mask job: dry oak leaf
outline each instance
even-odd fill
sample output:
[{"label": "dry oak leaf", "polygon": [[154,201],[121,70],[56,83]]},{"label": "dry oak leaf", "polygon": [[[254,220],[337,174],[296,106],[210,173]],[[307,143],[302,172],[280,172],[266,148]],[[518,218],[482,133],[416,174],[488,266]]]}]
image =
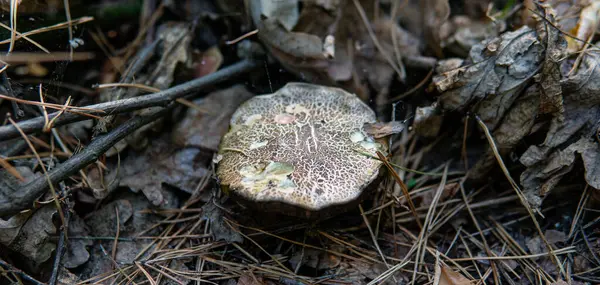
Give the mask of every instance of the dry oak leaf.
[{"label": "dry oak leaf", "polygon": [[469,58],[464,62],[462,67],[434,76],[432,85],[441,93],[438,101],[440,108],[445,111],[463,111],[471,109],[493,130],[528,82],[539,70],[540,63],[543,59],[544,48],[537,38],[536,32],[528,27],[523,27],[515,31],[506,33],[490,41],[485,41],[475,46],[471,49]]}]

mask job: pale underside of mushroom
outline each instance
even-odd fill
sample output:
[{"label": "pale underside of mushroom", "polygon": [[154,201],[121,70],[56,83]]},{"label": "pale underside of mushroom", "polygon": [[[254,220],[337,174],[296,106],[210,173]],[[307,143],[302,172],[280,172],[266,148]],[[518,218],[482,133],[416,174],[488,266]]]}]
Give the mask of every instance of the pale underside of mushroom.
[{"label": "pale underside of mushroom", "polygon": [[231,119],[231,128],[221,141],[217,174],[222,184],[229,187],[229,191],[255,202],[282,202],[310,210],[319,210],[329,206],[344,204],[358,198],[365,187],[377,177],[381,162],[376,159],[376,151],[387,152],[385,146],[373,140],[363,129],[363,124],[376,122],[375,113],[356,96],[340,89],[301,83],[290,83],[275,93],[254,97],[240,106]]}]

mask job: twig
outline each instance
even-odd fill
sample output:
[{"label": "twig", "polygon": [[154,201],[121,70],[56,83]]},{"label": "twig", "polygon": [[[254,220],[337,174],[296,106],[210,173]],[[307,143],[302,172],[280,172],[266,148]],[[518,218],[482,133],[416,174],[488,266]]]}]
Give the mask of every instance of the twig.
[{"label": "twig", "polygon": [[115,144],[139,128],[165,115],[170,108],[165,108],[148,115],[135,117],[117,127],[109,133],[99,136],[94,140],[82,151],[76,154],[50,172],[49,171],[48,176],[40,177],[22,187],[19,191],[11,193],[7,200],[0,200],[0,216],[15,214],[31,205],[35,199],[42,195],[50,183],[56,183],[67,178],[84,167],[94,162],[103,154]]},{"label": "twig", "polygon": [[[37,152],[37,151],[27,136],[17,127],[17,129],[24,139],[35,156],[41,168],[43,173],[43,177],[37,178],[43,183],[48,182],[47,186],[49,186],[57,211],[58,211],[62,226],[66,224],[59,198],[51,181],[48,174],[49,169],[47,169],[41,158]],[[8,119],[11,124],[14,125],[16,124],[12,118],[8,115]]]},{"label": "twig", "polygon": [[68,23],[69,43],[69,57],[70,61],[73,61],[73,29],[72,25],[70,7],[69,0],[64,0],[64,6],[66,17]]},{"label": "twig", "polygon": [[[8,96],[12,99],[17,99],[12,88],[10,81],[6,73],[7,72],[2,72],[0,76],[0,81],[3,86],[6,90]],[[24,115],[24,111],[18,106],[17,102],[11,101],[13,111],[17,118],[22,118]],[[2,102],[2,99],[0,99],[0,102]]]},{"label": "twig", "polygon": [[558,257],[554,254],[554,250],[547,240],[538,222],[534,212],[521,189],[512,177],[502,159],[496,145],[494,140],[489,130],[483,121],[477,116],[474,117],[484,132],[491,148],[498,163],[512,187],[515,191],[518,196],[521,203],[526,209],[536,228],[540,237],[546,246],[547,250],[551,253],[551,259],[555,266],[557,267],[558,271],[564,275],[566,275],[563,267]]},{"label": "twig", "polygon": [[254,30],[249,32],[233,40],[228,41],[224,42],[228,45],[231,45],[243,40],[249,37],[258,33],[260,31],[257,29]]},{"label": "twig", "polygon": [[68,227],[70,220],[70,211],[68,207],[68,203],[65,203],[67,206],[63,209],[65,218],[66,224],[62,225],[59,236],[59,240],[58,241],[56,251],[55,249],[56,255],[54,261],[53,267],[52,274],[49,281],[49,285],[57,284],[58,273],[61,266],[61,258],[64,252],[65,240],[66,232],[68,232]]},{"label": "twig", "polygon": [[[92,21],[95,18],[91,17],[82,17],[71,21],[59,23],[51,26],[44,27],[26,32],[19,35],[16,35],[15,40],[17,40],[24,36],[28,36],[59,29],[66,27],[70,24],[72,25],[76,25]],[[0,41],[0,45],[8,43],[10,43],[11,39],[5,39],[7,40]]]},{"label": "twig", "polygon": [[0,260],[0,266],[7,268],[10,271],[15,273],[20,276],[24,279],[36,285],[46,285],[46,283],[41,282],[32,277],[24,272],[16,268],[10,264],[1,259]]},{"label": "twig", "polygon": [[[251,60],[244,60],[237,63],[205,76],[173,87],[153,94],[87,106],[87,108],[96,110],[93,112],[104,111],[103,115],[123,113],[150,107],[161,106],[165,106],[177,99],[224,81],[238,75],[249,72],[258,66],[257,61]],[[19,122],[18,125],[26,134],[41,131],[44,125],[44,118],[40,116],[35,118]],[[58,119],[54,123],[54,128],[63,125],[88,119],[88,118],[78,115],[69,113],[65,113]],[[18,137],[19,133],[15,127],[7,125],[0,127],[0,141],[12,138]],[[50,119],[58,116],[59,112],[58,111],[48,115]],[[92,113],[87,111],[80,111],[84,113]]]},{"label": "twig", "polygon": [[407,187],[405,184],[387,160],[387,159],[382,153],[378,151],[377,154],[379,158],[385,165],[391,173],[401,188],[407,202],[409,206],[411,212],[415,218],[416,221],[420,229],[424,228],[419,218]]}]

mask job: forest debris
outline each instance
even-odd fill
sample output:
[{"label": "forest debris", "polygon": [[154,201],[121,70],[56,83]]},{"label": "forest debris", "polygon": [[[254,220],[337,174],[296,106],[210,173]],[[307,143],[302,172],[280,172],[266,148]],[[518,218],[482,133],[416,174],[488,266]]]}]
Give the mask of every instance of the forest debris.
[{"label": "forest debris", "polygon": [[251,272],[244,272],[239,278],[236,285],[262,285],[266,284],[263,279],[262,276],[257,276]]},{"label": "forest debris", "polygon": [[216,72],[219,69],[223,62],[223,56],[217,46],[214,46],[201,53],[199,60],[194,60],[195,68],[194,76],[197,78]]},{"label": "forest debris", "polygon": [[223,240],[229,243],[237,242],[240,243],[244,240],[242,236],[238,231],[233,229],[231,223],[225,223],[224,216],[224,212],[221,208],[216,205],[216,201],[212,200],[202,206],[202,217],[210,222],[210,229],[215,241]]},{"label": "forest debris", "polygon": [[[18,193],[22,186],[30,182],[40,175],[34,175],[34,174],[30,167],[22,166],[13,167],[9,163],[10,169],[0,168],[0,204],[5,203],[13,203],[15,198],[14,197],[15,193]],[[18,220],[16,220],[11,223],[14,223]],[[20,178],[24,180],[18,179]],[[1,222],[1,216],[0,219]]]},{"label": "forest debris", "polygon": [[545,141],[540,145],[531,145],[520,158],[521,163],[528,167],[521,175],[521,182],[525,191],[531,199],[537,201],[533,204],[537,206],[541,203],[541,197],[545,196],[574,165],[576,153],[581,155],[585,171],[584,178],[590,186],[596,189],[600,189],[599,168],[599,160],[600,146],[597,140],[593,139],[595,133],[600,126],[600,92],[600,72],[597,67],[599,63],[600,55],[598,51],[590,50],[585,52],[581,64],[574,74],[570,74],[561,80],[564,100],[564,121],[553,117]]},{"label": "forest debris", "polygon": [[[56,212],[56,207],[52,204],[40,208],[34,212],[27,218],[19,217],[11,219],[9,226],[13,227],[12,234],[6,237],[6,241],[10,241],[5,245],[12,250],[19,253],[28,260],[28,267],[35,269],[50,258],[56,246],[50,239],[50,235],[56,232],[52,219],[52,217]],[[19,233],[14,235],[15,229]]]},{"label": "forest debris", "polygon": [[469,285],[473,283],[462,274],[451,269],[444,265],[441,265],[440,262],[436,262],[433,285]]},{"label": "forest debris", "polygon": [[[62,265],[66,268],[73,269],[71,268],[76,268],[88,261],[90,257],[87,247],[92,245],[94,243],[90,240],[82,239],[70,239],[68,243],[67,249],[63,258]],[[68,236],[75,237],[81,237],[88,236],[88,231],[86,226],[84,220],[77,215],[71,214],[69,223],[68,228]]]},{"label": "forest debris", "polygon": [[443,57],[442,47],[441,43],[442,39],[441,31],[440,27],[445,23],[450,15],[450,5],[448,0],[428,0],[422,1],[424,16],[423,14],[424,24],[424,35],[427,40],[428,44],[434,51],[439,58]]},{"label": "forest debris", "polygon": [[437,103],[435,103],[430,106],[418,107],[416,108],[415,117],[412,127],[413,127],[415,132],[425,137],[434,137],[438,135],[440,131],[443,119],[441,115],[436,113]]},{"label": "forest debris", "polygon": [[171,134],[171,141],[176,145],[180,147],[194,147],[213,151],[217,151],[221,137],[226,133],[229,127],[229,119],[238,106],[253,96],[243,85],[235,85],[231,87],[214,92],[201,99],[196,101],[196,105],[201,109],[209,110],[208,114],[200,111],[196,108],[192,108],[188,109],[185,117],[178,121]]},{"label": "forest debris", "polygon": [[540,86],[540,114],[552,114],[560,120],[564,119],[563,117],[564,109],[563,104],[562,89],[560,83],[561,78],[560,63],[563,59],[566,53],[567,46],[567,42],[559,30],[554,27],[556,21],[555,20],[554,10],[548,5],[539,5],[540,10],[544,10],[544,19],[538,19],[537,32],[541,42],[545,45],[545,56],[542,68],[535,78]]},{"label": "forest debris", "polygon": [[405,124],[400,121],[391,121],[383,123],[385,122],[368,123],[364,124],[364,130],[367,134],[376,138],[380,138],[385,137],[402,132],[405,128]]},{"label": "forest debris", "polygon": [[504,22],[500,22],[496,23],[488,21],[472,19],[463,15],[458,15],[453,17],[436,28],[440,34],[440,47],[448,49],[454,53],[461,56],[467,57],[472,47],[484,40],[497,37],[505,28]]},{"label": "forest debris", "polygon": [[168,202],[164,200],[162,183],[176,187],[188,193],[192,193],[200,179],[209,174],[203,165],[203,154],[201,150],[196,148],[175,149],[166,136],[153,141],[151,145],[144,152],[129,156],[123,161],[120,169],[119,176],[121,178],[120,185],[129,187],[135,191],[142,191],[153,205],[157,206]]},{"label": "forest debris", "polygon": [[310,248],[306,248],[302,251],[298,251],[290,258],[289,262],[292,268],[298,268],[299,264],[302,266],[306,266],[313,269],[319,270],[332,269],[337,267],[341,264],[341,259],[337,256],[326,252]]},{"label": "forest debris", "polygon": [[[315,2],[304,2],[298,21],[292,30],[288,30],[284,24],[275,17],[257,17],[260,13],[252,11],[253,19],[259,31],[259,37],[265,44],[271,54],[287,69],[305,80],[315,83],[344,86],[351,91],[366,99],[367,82],[378,92],[386,93],[397,70],[403,69],[400,59],[405,55],[419,55],[421,47],[419,40],[404,30],[392,20],[379,17],[368,19],[369,23],[365,23],[355,5],[341,5],[339,1]],[[360,1],[366,15],[373,15],[373,2],[369,1]],[[366,24],[371,26],[373,34],[367,29]],[[251,5],[252,10],[260,8],[256,5]],[[335,44],[331,45],[331,40],[335,40]],[[328,9],[323,9],[323,4]],[[373,42],[378,41],[378,46]]]},{"label": "forest debris", "polygon": [[441,109],[450,111],[457,110],[464,110],[474,104],[473,110],[486,124],[489,128],[494,129],[526,84],[537,72],[542,59],[543,47],[537,39],[535,31],[527,27],[523,27],[515,31],[506,33],[486,43],[477,44],[471,49],[469,57],[462,67],[434,76],[433,85],[441,94],[438,102]]}]

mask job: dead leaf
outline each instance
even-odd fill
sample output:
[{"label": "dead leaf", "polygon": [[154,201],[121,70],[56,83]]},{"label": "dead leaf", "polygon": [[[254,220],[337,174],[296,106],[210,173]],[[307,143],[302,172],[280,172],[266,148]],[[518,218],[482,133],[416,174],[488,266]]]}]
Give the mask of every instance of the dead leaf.
[{"label": "dead leaf", "polygon": [[489,128],[494,129],[526,84],[538,71],[542,59],[543,47],[537,39],[535,31],[527,27],[523,27],[513,32],[506,32],[499,37],[487,42],[483,42],[474,46],[470,51],[470,55],[462,67],[434,76],[433,85],[441,94],[438,102],[441,109],[451,111],[471,108],[486,124]]},{"label": "dead leaf", "polygon": [[468,285],[473,283],[467,278],[460,273],[452,270],[446,266],[442,265],[438,262],[436,265],[433,285]]},{"label": "dead leaf", "polygon": [[428,39],[428,44],[434,51],[439,58],[443,57],[439,27],[444,23],[445,23],[450,15],[450,6],[448,0],[428,0],[424,1],[421,1],[421,5],[425,5],[422,10],[424,13],[423,17],[425,24],[424,30],[425,34],[425,38]]},{"label": "dead leaf", "polygon": [[385,137],[402,132],[405,128],[405,124],[400,121],[391,121],[389,122],[379,122],[370,124],[368,123],[364,125],[364,129],[367,134],[372,136],[375,138],[380,138]]},{"label": "dead leaf", "polygon": [[26,211],[13,216],[8,220],[4,220],[0,218],[0,243],[1,243],[7,246],[12,243],[19,233],[24,224],[25,224],[31,215],[32,211]]},{"label": "dead leaf", "polygon": [[544,234],[545,237],[549,244],[551,244],[562,243],[566,241],[566,235],[564,232],[556,230],[546,230]]},{"label": "dead leaf", "polygon": [[56,208],[54,204],[50,204],[37,209],[21,227],[18,234],[12,240],[8,247],[12,250],[27,258],[29,264],[28,265],[31,269],[37,268],[51,257],[56,245],[50,237],[55,235],[56,231],[55,227],[53,223],[52,217],[56,212]]},{"label": "dead leaf", "polygon": [[196,147],[212,151],[217,151],[221,137],[226,133],[229,127],[229,121],[233,113],[239,105],[253,96],[243,85],[236,85],[229,88],[214,92],[197,101],[196,104],[199,108],[208,110],[210,113],[205,113],[193,108],[188,109],[185,117],[178,121],[173,130],[171,137],[171,141],[176,145],[180,147]]},{"label": "dead leaf", "polygon": [[540,72],[535,76],[536,80],[540,86],[540,114],[552,114],[562,121],[564,112],[562,90],[560,83],[561,78],[560,63],[563,59],[566,53],[567,46],[567,42],[560,31],[555,28],[556,23],[554,10],[549,5],[539,4],[537,10],[542,10],[544,15],[544,19],[538,19],[537,30],[539,39],[546,47],[544,63]]},{"label": "dead leaf", "polygon": [[[257,18],[257,11],[252,11],[254,20],[259,30],[259,37],[273,56],[288,70],[304,80],[324,85],[337,85],[358,94],[362,99],[368,99],[369,85],[383,97],[387,97],[389,87],[397,70],[402,70],[403,64],[401,60],[402,56],[420,54],[421,45],[418,39],[401,28],[396,22],[385,17],[369,18],[365,24],[355,5],[343,4],[339,1],[308,1],[303,3],[298,21],[293,30],[287,30],[282,23],[275,18]],[[364,0],[359,2],[366,15],[372,16],[374,4],[371,0]],[[327,39],[336,39],[333,47]],[[370,26],[374,35],[369,32],[366,25]],[[379,45],[374,44],[373,38],[377,39]]]},{"label": "dead leaf", "polygon": [[[509,154],[525,136],[529,135],[534,124],[539,111],[540,93],[541,92],[537,85],[533,85],[524,91],[524,94],[519,97],[508,111],[502,121],[493,134],[498,150],[501,155]],[[470,172],[469,177],[475,179],[482,179],[486,177],[491,169],[497,164],[496,158],[492,150],[488,149],[484,155],[478,161]]]},{"label": "dead leaf", "polygon": [[485,40],[494,38],[506,29],[504,22],[494,22],[482,19],[481,20],[473,19],[463,15],[457,15],[445,22],[439,27],[439,31],[441,40],[441,47],[445,48],[459,56],[468,56],[470,49],[474,46]]},{"label": "dead leaf", "polygon": [[299,13],[298,0],[279,0],[275,1],[271,0],[251,0],[250,4],[252,16],[255,22],[263,17],[276,20],[278,22],[288,31],[292,30],[298,21]]},{"label": "dead leaf", "polygon": [[237,242],[239,243],[243,242],[243,238],[240,234],[225,223],[224,218],[224,212],[220,207],[216,206],[215,202],[211,201],[202,206],[202,214],[203,218],[210,221],[210,226],[211,232],[214,237],[215,241],[223,240],[229,243]]},{"label": "dead leaf", "polygon": [[435,103],[430,106],[421,107],[417,107],[415,113],[415,118],[412,127],[416,133],[422,136],[427,137],[434,137],[438,135],[440,131],[443,120],[443,116],[442,116],[436,112],[437,108],[437,103]]},{"label": "dead leaf", "polygon": [[117,223],[116,210],[118,210],[119,216],[119,223],[122,228],[125,225],[133,215],[133,209],[131,203],[127,200],[123,199],[119,199],[105,205],[86,218],[85,222],[90,228],[91,233],[95,236],[111,237],[116,235],[117,227]]},{"label": "dead leaf", "polygon": [[199,60],[195,60],[195,69],[194,76],[198,78],[213,73],[218,70],[223,62],[223,56],[218,48],[219,47],[214,46],[205,51],[201,53]]},{"label": "dead leaf", "polygon": [[266,284],[261,276],[257,276],[251,272],[246,272],[240,276],[237,282],[237,285],[261,285]]},{"label": "dead leaf", "polygon": [[[591,50],[584,53],[580,66],[575,72],[564,77],[561,83],[563,93],[564,119],[556,118],[552,119],[544,141],[541,145],[530,146],[522,155],[519,161],[528,168],[521,174],[521,183],[528,198],[533,206],[539,206],[543,197],[558,183],[562,177],[572,169],[576,158],[576,154],[580,154],[584,165],[586,182],[594,188],[600,189],[598,153],[600,153],[600,146],[594,137],[600,125],[600,72],[599,68],[600,52]],[[570,65],[566,61],[565,65]]]},{"label": "dead leaf", "polygon": [[[70,239],[66,247],[66,251],[63,257],[62,265],[66,268],[73,269],[71,268],[76,268],[88,261],[90,257],[87,247],[92,245],[94,243],[90,240],[84,239]],[[72,213],[71,216],[68,227],[68,237],[80,237],[89,236],[84,220],[77,215]]]},{"label": "dead leaf", "polygon": [[292,268],[297,268],[299,262],[303,266],[319,270],[331,269],[335,268],[340,265],[341,259],[337,256],[323,251],[307,248],[302,251],[298,251],[290,258],[289,262]]},{"label": "dead leaf", "polygon": [[121,178],[120,185],[129,187],[135,191],[142,191],[151,203],[156,206],[168,203],[164,198],[162,183],[176,187],[188,193],[192,193],[200,179],[209,174],[205,167],[210,158],[205,158],[206,155],[199,149],[195,148],[176,149],[174,145],[170,143],[166,136],[155,140],[143,153],[133,153],[128,156],[122,162],[119,172]]},{"label": "dead leaf", "polygon": [[[25,185],[34,179],[39,176],[34,174],[31,168],[23,166],[16,166],[18,167],[13,167],[10,171],[4,168],[0,168],[0,205],[4,204],[8,205],[13,203],[19,199],[21,193],[19,193],[21,186]],[[20,177],[24,179],[23,181],[19,180],[12,172],[16,172]],[[12,226],[17,221],[12,221],[11,224]],[[2,221],[1,217],[0,221]]]}]

